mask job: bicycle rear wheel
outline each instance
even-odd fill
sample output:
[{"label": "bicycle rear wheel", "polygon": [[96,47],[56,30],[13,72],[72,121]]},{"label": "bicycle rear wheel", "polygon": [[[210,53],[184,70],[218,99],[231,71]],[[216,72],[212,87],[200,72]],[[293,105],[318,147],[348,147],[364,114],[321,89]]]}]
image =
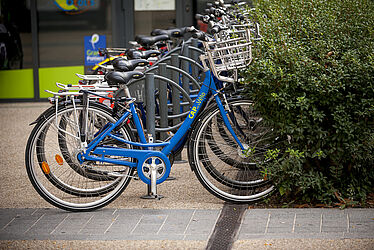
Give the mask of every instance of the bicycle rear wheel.
[{"label": "bicycle rear wheel", "polygon": [[234,130],[247,152],[243,153],[228,130],[223,122],[222,116],[217,106],[212,106],[200,116],[198,121],[194,126],[188,148],[189,161],[198,179],[208,191],[223,200],[235,202],[248,202],[257,200],[262,198],[269,194],[273,189],[272,183],[268,180],[263,178],[263,174],[257,164],[264,161],[267,150],[278,146],[281,140],[275,135],[274,130],[270,129],[263,125],[263,121],[261,117],[253,108],[253,103],[246,100],[234,101],[229,103],[231,110],[228,117]]},{"label": "bicycle rear wheel", "polygon": [[[77,136],[77,130],[80,125],[76,120],[72,119],[72,114],[79,114],[83,112],[83,106],[77,103],[76,108],[69,106],[60,107],[57,113],[52,109],[44,114],[44,118],[40,120],[33,130],[29,138],[26,149],[26,167],[29,178],[37,192],[47,201],[53,205],[60,208],[71,211],[86,211],[96,209],[106,205],[111,202],[120,195],[127,186],[135,169],[124,166],[120,166],[97,162],[90,162],[86,165],[80,165],[76,157],[81,149],[80,140]],[[111,111],[99,104],[92,103],[88,109],[88,113],[90,117],[111,122],[115,122],[116,119],[111,116]],[[135,140],[130,130],[124,126],[118,131],[124,139]],[[64,147],[61,147],[62,139]],[[96,178],[91,178],[93,174]]]}]

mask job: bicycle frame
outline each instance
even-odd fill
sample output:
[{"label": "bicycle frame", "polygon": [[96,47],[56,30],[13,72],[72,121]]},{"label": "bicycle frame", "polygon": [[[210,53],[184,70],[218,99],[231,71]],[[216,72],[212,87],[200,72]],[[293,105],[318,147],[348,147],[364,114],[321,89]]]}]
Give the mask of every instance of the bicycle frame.
[{"label": "bicycle frame", "polygon": [[[129,110],[124,113],[116,123],[108,123],[101,133],[98,134],[95,139],[90,142],[83,152],[77,155],[79,160],[83,165],[83,161],[95,161],[104,162],[138,168],[138,175],[143,182],[150,184],[150,180],[143,175],[139,170],[145,161],[151,157],[155,157],[160,159],[165,163],[166,173],[163,178],[157,179],[157,184],[162,183],[168,176],[170,172],[171,166],[168,156],[188,132],[193,122],[196,118],[201,110],[202,105],[210,92],[215,100],[218,106],[224,122],[229,131],[233,136],[241,150],[245,150],[235,133],[229,121],[228,115],[219,97],[218,93],[212,73],[208,70],[205,74],[205,78],[197,97],[190,110],[187,117],[170,141],[158,143],[147,142],[140,120],[135,107],[134,101],[130,102],[129,106]],[[120,126],[131,114],[139,137],[140,142],[133,142],[124,139],[111,133],[115,128]],[[131,149],[106,146],[98,146],[105,137],[110,137],[120,142],[142,148],[144,149]],[[116,156],[133,158],[137,159],[137,163],[124,160],[109,158],[105,156]],[[153,147],[163,147],[161,151],[152,150]]]}]

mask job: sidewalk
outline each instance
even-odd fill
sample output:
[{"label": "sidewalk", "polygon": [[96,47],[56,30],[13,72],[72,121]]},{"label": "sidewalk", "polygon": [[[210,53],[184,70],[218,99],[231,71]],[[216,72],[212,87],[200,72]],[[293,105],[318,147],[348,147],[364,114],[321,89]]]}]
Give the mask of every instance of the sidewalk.
[{"label": "sidewalk", "polygon": [[[27,126],[49,105],[45,103],[17,103],[13,104],[0,104],[0,249],[25,249],[53,249],[57,248],[88,249],[187,249],[204,249],[213,231],[224,204],[204,189],[190,169],[187,163],[174,165],[171,175],[176,177],[176,181],[167,181],[158,187],[158,192],[166,197],[160,200],[144,200],[139,198],[146,193],[146,186],[140,181],[132,181],[123,194],[114,202],[107,207],[90,213],[69,213],[52,207],[37,194],[27,177],[24,164],[24,152],[27,139],[33,127]],[[257,249],[261,248],[304,249],[326,248],[333,249],[374,249],[374,209],[247,209],[242,219],[233,249]]]},{"label": "sidewalk", "polygon": [[[85,213],[71,213],[56,209],[41,209],[0,209],[0,240],[170,240],[207,241],[212,232],[220,212],[216,209],[207,210],[199,209],[113,209],[105,208],[97,211]],[[357,239],[363,238],[374,239],[374,209],[348,209],[344,210],[330,209],[251,209],[246,211],[237,238],[238,240],[263,239]]]},{"label": "sidewalk", "polygon": [[[207,210],[197,209],[115,209],[105,208],[94,212],[84,213],[71,213],[56,209],[39,208],[41,209],[0,209],[0,249],[7,248],[51,249],[58,247],[72,249],[198,249],[205,249],[208,240],[213,230],[220,211],[216,209]],[[330,209],[251,209],[246,211],[232,249],[369,249],[374,249],[374,209],[348,209],[344,210]]]}]

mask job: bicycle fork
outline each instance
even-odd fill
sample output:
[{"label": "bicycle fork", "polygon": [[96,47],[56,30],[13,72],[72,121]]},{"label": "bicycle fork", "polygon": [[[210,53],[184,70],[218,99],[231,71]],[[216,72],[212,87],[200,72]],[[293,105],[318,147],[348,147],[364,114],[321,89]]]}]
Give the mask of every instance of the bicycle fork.
[{"label": "bicycle fork", "polygon": [[[217,103],[224,122],[227,128],[242,151],[244,154],[247,149],[241,142],[237,136],[233,128],[230,123],[229,116],[231,119],[235,119],[236,118],[232,118],[231,111],[229,106],[225,95],[223,93],[224,105],[222,102],[220,98],[216,95],[214,96]],[[235,126],[236,121],[237,120],[233,121],[233,122]]]}]

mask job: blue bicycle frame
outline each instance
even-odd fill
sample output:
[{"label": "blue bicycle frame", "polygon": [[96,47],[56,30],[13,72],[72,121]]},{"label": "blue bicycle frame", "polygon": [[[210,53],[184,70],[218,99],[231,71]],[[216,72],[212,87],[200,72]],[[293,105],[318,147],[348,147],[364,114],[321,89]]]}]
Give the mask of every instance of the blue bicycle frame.
[{"label": "blue bicycle frame", "polygon": [[[171,163],[167,157],[178,144],[185,136],[199,113],[202,105],[210,92],[215,99],[226,126],[241,149],[245,150],[235,133],[230,123],[225,109],[219,97],[215,82],[211,71],[205,72],[205,78],[197,97],[194,102],[192,107],[189,112],[187,117],[170,141],[158,143],[148,143],[133,101],[129,105],[130,110],[125,112],[116,123],[110,123],[89,143],[84,152],[78,154],[78,158],[81,163],[85,161],[95,161],[112,163],[118,165],[122,165],[130,167],[137,167],[139,177],[145,183],[150,184],[150,179],[145,176],[141,170],[144,162],[151,157],[156,157],[162,160],[166,166],[166,171],[162,178],[157,180],[157,184],[162,183],[169,175],[171,168]],[[135,142],[129,141],[111,133],[114,129],[122,124],[130,115],[131,113],[139,138],[140,142]],[[98,146],[107,136],[120,142],[144,149],[129,149],[102,145]],[[124,160],[109,158],[105,156],[114,156],[127,157],[138,160],[134,162]],[[164,147],[161,151],[152,150],[153,147]]]}]

